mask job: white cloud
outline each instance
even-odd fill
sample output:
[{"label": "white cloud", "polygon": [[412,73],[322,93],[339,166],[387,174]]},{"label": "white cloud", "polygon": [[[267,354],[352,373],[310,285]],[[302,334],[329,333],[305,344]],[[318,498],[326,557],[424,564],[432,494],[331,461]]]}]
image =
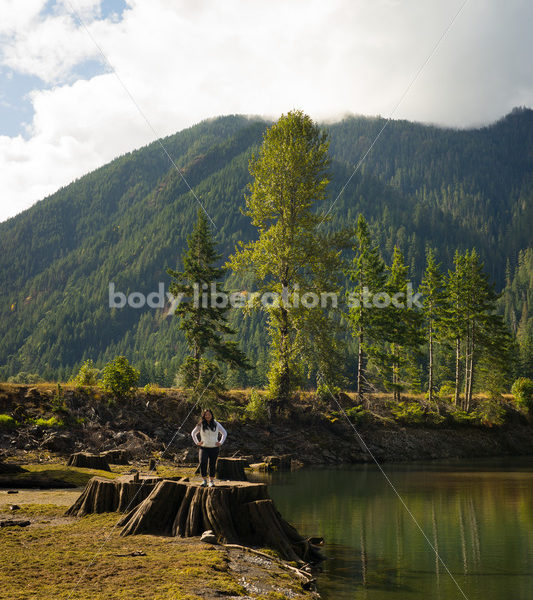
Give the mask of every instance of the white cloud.
[{"label": "white cloud", "polygon": [[[130,0],[120,23],[100,18],[100,0],[73,0],[72,5],[80,7],[90,32],[141,109],[160,136],[167,135],[208,117],[231,113],[263,114],[275,117],[294,107],[302,108],[317,120],[350,113],[389,115],[462,2],[334,0],[247,2],[243,0],[198,0]],[[83,60],[101,57],[88,34],[66,12],[68,0],[52,14],[41,15],[45,1],[25,0],[22,14],[16,14],[14,1],[6,0],[12,8],[9,19],[0,25],[1,38],[11,40],[2,50],[2,64],[18,71],[35,75],[55,86],[48,90],[34,90],[31,95],[35,113],[28,139],[0,137],[0,187],[6,200],[0,206],[0,219],[12,215],[82,174],[135,147],[153,140],[153,134],[112,72],[84,81],[71,81],[73,69]],[[502,115],[516,104],[533,104],[533,76],[529,64],[533,41],[526,31],[533,9],[525,0],[497,4],[486,0],[471,0],[394,116],[455,125],[486,122]]]}]

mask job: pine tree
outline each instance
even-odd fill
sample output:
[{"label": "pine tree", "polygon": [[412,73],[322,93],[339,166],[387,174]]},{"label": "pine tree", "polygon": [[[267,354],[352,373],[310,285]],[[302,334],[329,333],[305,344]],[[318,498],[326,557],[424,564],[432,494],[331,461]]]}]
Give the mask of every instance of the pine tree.
[{"label": "pine tree", "polygon": [[359,213],[356,230],[356,243],[353,249],[355,253],[351,266],[347,273],[348,278],[356,285],[347,292],[349,310],[348,319],[353,337],[357,340],[358,346],[356,389],[359,401],[365,403],[365,393],[368,386],[366,367],[369,356],[376,349],[372,342],[382,337],[382,330],[385,324],[383,310],[372,306],[367,297],[384,290],[386,281],[385,265],[380,255],[379,250],[372,242],[367,223],[362,214]]},{"label": "pine tree", "polygon": [[418,358],[420,346],[423,340],[422,333],[422,315],[416,306],[409,306],[407,300],[409,288],[409,268],[404,264],[403,255],[396,245],[393,252],[393,261],[391,266],[386,268],[389,273],[385,288],[391,298],[391,304],[383,309],[386,320],[385,337],[388,344],[388,357],[391,368],[391,376],[390,387],[393,391],[393,400],[399,403],[400,393],[403,388],[402,378],[402,369],[407,366],[413,366],[413,361]]},{"label": "pine tree", "polygon": [[466,257],[456,250],[454,256],[454,271],[449,271],[446,279],[447,299],[447,305],[445,308],[445,313],[442,320],[446,341],[454,347],[455,357],[455,362],[454,405],[458,406],[460,398],[461,370],[461,344],[466,332],[466,296],[465,292],[466,266]]},{"label": "pine tree", "polygon": [[420,287],[420,291],[423,295],[424,300],[423,305],[423,315],[428,347],[428,399],[431,403],[434,398],[435,371],[434,348],[435,341],[438,336],[442,318],[446,307],[446,291],[444,287],[443,273],[440,270],[440,263],[436,262],[434,251],[428,247],[426,254],[426,269]]},{"label": "pine tree", "polygon": [[234,368],[250,368],[247,358],[234,341],[228,340],[226,336],[236,334],[228,323],[227,314],[230,307],[228,303],[215,302],[221,294],[227,294],[220,286],[219,281],[225,273],[225,269],[213,266],[222,257],[217,252],[205,213],[199,209],[197,223],[187,239],[188,248],[182,257],[183,271],[166,270],[174,279],[170,287],[170,291],[176,299],[180,299],[174,313],[180,318],[179,327],[184,333],[191,355],[181,367],[186,379],[195,385],[200,382],[203,369],[213,373],[220,373],[214,366],[205,362],[204,356],[208,353],[212,355],[218,360]]}]

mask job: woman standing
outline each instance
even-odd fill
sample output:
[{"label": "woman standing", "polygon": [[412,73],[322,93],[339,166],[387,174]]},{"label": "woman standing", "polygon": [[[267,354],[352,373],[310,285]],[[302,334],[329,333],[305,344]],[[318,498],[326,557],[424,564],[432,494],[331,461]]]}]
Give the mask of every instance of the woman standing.
[{"label": "woman standing", "polygon": [[[214,486],[215,469],[220,447],[226,439],[227,433],[221,424],[215,420],[211,409],[205,409],[199,422],[193,430],[191,435],[196,445],[200,447],[199,451],[201,475],[203,479],[202,486],[207,486],[207,470],[209,461],[209,488]],[[219,432],[222,437],[219,439]]]}]

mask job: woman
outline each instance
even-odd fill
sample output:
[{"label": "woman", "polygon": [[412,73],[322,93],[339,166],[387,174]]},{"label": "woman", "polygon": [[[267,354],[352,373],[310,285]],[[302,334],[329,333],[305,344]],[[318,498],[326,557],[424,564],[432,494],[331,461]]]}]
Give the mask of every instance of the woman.
[{"label": "woman", "polygon": [[[227,433],[221,424],[215,420],[211,409],[204,409],[201,419],[192,432],[191,435],[195,443],[199,447],[201,475],[203,479],[202,486],[214,487],[214,482],[216,461],[218,457],[220,447],[226,439]],[[207,484],[207,471],[209,461],[209,484]],[[219,440],[219,433],[222,435]]]}]

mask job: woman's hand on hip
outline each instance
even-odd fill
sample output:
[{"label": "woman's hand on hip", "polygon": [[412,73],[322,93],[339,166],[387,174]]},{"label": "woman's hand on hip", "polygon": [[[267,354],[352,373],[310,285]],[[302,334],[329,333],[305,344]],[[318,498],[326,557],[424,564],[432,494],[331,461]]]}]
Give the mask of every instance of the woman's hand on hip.
[{"label": "woman's hand on hip", "polygon": [[222,445],[221,444],[220,442],[216,442],[216,446],[218,447]]}]

